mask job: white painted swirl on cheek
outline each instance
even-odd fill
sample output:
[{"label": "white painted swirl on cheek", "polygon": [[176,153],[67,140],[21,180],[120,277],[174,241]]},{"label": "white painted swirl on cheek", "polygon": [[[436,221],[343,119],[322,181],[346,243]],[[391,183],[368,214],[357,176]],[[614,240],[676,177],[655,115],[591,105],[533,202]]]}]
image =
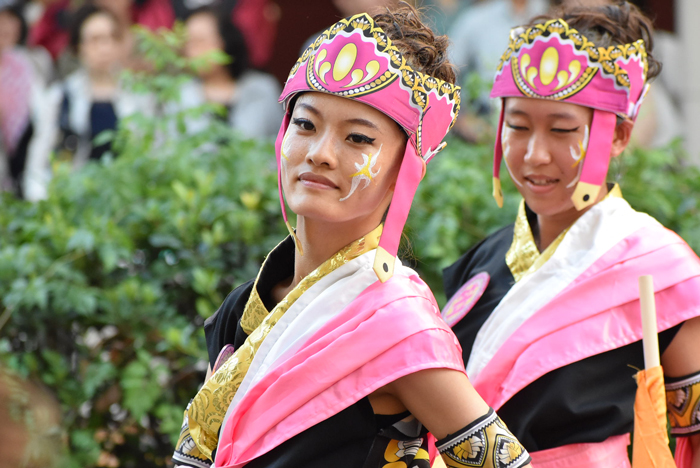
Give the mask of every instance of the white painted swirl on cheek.
[{"label": "white painted swirl on cheek", "polygon": [[379,173],[381,169],[377,169],[377,171],[373,172],[374,167],[378,161],[383,144],[374,156],[371,152],[367,154],[362,153],[363,163],[354,163],[356,168],[357,172],[351,175],[352,183],[349,193],[344,197],[339,199],[339,201],[346,201],[356,190],[362,181],[364,184],[363,189],[367,187],[370,183]]},{"label": "white painted swirl on cheek", "polygon": [[507,128],[505,124],[504,124],[501,141],[503,154],[503,160],[513,182],[522,187],[523,185],[515,176],[509,166],[508,161],[510,154],[510,144],[509,137],[512,129]]},{"label": "white painted swirl on cheek", "polygon": [[289,160],[288,154],[290,149],[290,145],[288,139],[291,127],[292,126],[288,127],[282,142],[280,153],[282,157],[282,159],[286,161]]},{"label": "white painted swirl on cheek", "polygon": [[585,158],[588,147],[589,141],[589,128],[586,124],[585,129],[584,140],[578,144],[579,146],[578,151],[574,146],[570,147],[570,153],[575,162],[572,167],[580,166],[579,167],[577,174],[574,178],[565,188],[571,188],[579,182],[581,175],[583,167],[583,161]]}]

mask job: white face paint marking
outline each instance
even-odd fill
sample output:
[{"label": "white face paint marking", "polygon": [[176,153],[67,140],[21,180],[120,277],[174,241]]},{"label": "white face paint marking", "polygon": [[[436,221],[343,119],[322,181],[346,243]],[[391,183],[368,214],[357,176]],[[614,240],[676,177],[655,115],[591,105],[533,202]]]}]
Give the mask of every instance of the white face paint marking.
[{"label": "white face paint marking", "polygon": [[579,165],[579,169],[577,174],[573,180],[565,188],[571,188],[579,182],[582,172],[583,167],[583,163],[582,163],[585,158],[588,147],[590,134],[588,126],[586,124],[584,138],[583,142],[579,142],[579,147],[578,152],[574,147],[570,147],[570,151],[571,155],[575,162],[572,167],[576,167],[576,165]]},{"label": "white face paint marking", "polygon": [[514,175],[509,166],[508,161],[510,150],[509,138],[507,137],[510,135],[511,129],[507,128],[505,124],[504,124],[502,136],[501,141],[502,145],[503,157],[504,162],[507,169],[513,182],[522,187],[523,185]]},{"label": "white face paint marking", "polygon": [[288,139],[289,134],[291,126],[287,129],[287,130],[283,139],[280,152],[283,159],[285,160],[289,160],[288,156],[287,155],[290,149]]},{"label": "white face paint marking", "polygon": [[375,156],[371,153],[367,154],[362,153],[363,163],[355,163],[355,165],[357,172],[351,175],[352,179],[352,183],[350,191],[347,196],[343,197],[338,201],[345,201],[355,192],[361,182],[365,182],[363,189],[370,185],[370,182],[379,174],[380,170],[379,168],[376,172],[372,172],[381,152],[383,144]]}]

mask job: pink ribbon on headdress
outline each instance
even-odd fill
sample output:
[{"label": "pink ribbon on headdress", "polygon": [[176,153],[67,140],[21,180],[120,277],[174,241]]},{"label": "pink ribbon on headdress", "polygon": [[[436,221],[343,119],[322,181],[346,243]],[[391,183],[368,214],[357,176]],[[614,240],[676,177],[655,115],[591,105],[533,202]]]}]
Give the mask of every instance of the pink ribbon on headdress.
[{"label": "pink ribbon on headdress", "polygon": [[287,220],[281,181],[281,147],[291,116],[290,99],[300,92],[317,91],[359,101],[382,112],[397,122],[406,132],[409,138],[380,241],[374,267],[379,279],[383,282],[391,277],[402,231],[417,187],[424,174],[424,165],[444,147],[442,140],[453,124],[459,110],[460,88],[444,81],[411,69],[383,30],[377,26],[369,15],[363,13],[340,21],[321,34],[294,65],[280,97],[287,107],[287,112],[276,141],[279,192],[284,218],[292,236],[294,234]]}]

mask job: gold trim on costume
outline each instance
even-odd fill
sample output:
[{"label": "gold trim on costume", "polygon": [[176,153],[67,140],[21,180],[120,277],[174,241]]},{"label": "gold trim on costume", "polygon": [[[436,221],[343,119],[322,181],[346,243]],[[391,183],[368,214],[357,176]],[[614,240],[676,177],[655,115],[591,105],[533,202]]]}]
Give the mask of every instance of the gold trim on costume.
[{"label": "gold trim on costume", "polygon": [[700,372],[676,382],[665,384],[667,404],[667,410],[671,427],[670,433],[675,436],[685,436],[700,433]]},{"label": "gold trim on costume", "polygon": [[493,410],[489,407],[489,413],[475,421],[457,433],[437,442],[437,448],[446,466],[450,468],[521,468],[531,462],[531,457],[527,451]]},{"label": "gold trim on costume", "polygon": [[[505,260],[516,282],[537,270],[549,260],[563,240],[569,228],[565,229],[541,254],[537,247],[527,217],[524,200],[521,200],[514,227],[514,232],[512,244],[505,256]],[[614,184],[613,188],[609,191],[605,198],[614,197],[622,198],[622,193],[618,184]]]},{"label": "gold trim on costume", "polygon": [[269,313],[262,302],[257,289],[259,273],[241,319],[241,326],[253,330],[244,343],[211,377],[198,392],[185,414],[185,422],[178,442],[176,452],[188,447],[191,453],[198,451],[205,458],[211,460],[213,451],[218,445],[218,434],[227,410],[247,372],[257,351],[267,335],[299,297],[321,279],[339,267],[367,252],[377,248],[382,230],[381,225],[373,231],[340,250],[306,277]]}]

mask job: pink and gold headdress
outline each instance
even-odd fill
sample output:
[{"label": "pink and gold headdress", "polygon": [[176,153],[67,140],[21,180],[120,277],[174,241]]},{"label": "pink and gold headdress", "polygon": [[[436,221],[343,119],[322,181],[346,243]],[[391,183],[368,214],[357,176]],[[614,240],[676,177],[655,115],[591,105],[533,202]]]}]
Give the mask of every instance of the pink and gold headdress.
[{"label": "pink and gold headdress", "polygon": [[[575,207],[580,211],[595,202],[606,177],[617,116],[635,120],[648,87],[646,83],[648,66],[645,44],[642,39],[630,44],[598,47],[588,39],[561,19],[555,19],[527,28],[512,29],[509,45],[502,57],[490,97],[528,97],[572,103],[595,109],[590,132],[590,138],[579,181],[572,197]],[[504,105],[501,113],[496,141],[493,174],[494,196],[500,207],[503,203],[499,174],[502,156],[502,137],[504,114]]]},{"label": "pink and gold headdress", "polygon": [[460,87],[412,69],[384,31],[376,25],[370,16],[364,13],[341,20],[320,35],[297,61],[290,73],[280,98],[287,110],[276,141],[279,192],[284,218],[291,235],[296,236],[288,222],[281,184],[281,148],[291,117],[290,99],[297,93],[311,91],[322,92],[355,100],[376,108],[397,122],[407,133],[408,141],[375,259],[374,269],[382,283],[392,276],[401,233],[405,224],[416,189],[424,174],[425,166],[435,154],[444,148],[443,139],[455,121],[460,106]]}]

